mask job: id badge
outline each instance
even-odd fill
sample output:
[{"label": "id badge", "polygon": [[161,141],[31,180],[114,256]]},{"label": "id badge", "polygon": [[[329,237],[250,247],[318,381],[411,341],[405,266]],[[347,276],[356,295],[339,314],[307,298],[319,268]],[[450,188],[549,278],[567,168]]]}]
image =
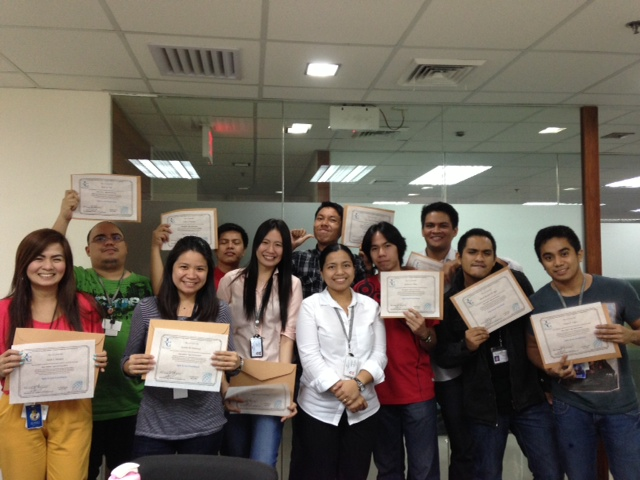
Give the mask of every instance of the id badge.
[{"label": "id badge", "polygon": [[188,398],[188,389],[173,388],[173,399],[176,400],[187,398]]},{"label": "id badge", "polygon": [[492,356],[494,364],[496,365],[509,362],[508,361],[508,354],[506,348],[500,347],[495,347],[491,349]]},{"label": "id badge", "polygon": [[122,327],[122,321],[113,321],[108,318],[104,318],[102,324],[106,336],[117,336],[120,331]]},{"label": "id badge", "polygon": [[348,378],[355,378],[358,372],[358,362],[357,358],[350,354],[345,357],[344,364],[344,368],[343,375]]},{"label": "id badge", "polygon": [[24,410],[25,415],[26,419],[26,429],[30,430],[43,428],[44,423],[44,419],[42,409],[42,405],[38,404],[33,405],[25,405]]},{"label": "id badge", "polygon": [[251,358],[263,358],[263,340],[261,336],[255,336],[250,339],[251,354]]},{"label": "id badge", "polygon": [[573,366],[576,374],[576,379],[586,379],[587,377],[587,373],[590,368],[589,367],[589,363],[580,363]]}]

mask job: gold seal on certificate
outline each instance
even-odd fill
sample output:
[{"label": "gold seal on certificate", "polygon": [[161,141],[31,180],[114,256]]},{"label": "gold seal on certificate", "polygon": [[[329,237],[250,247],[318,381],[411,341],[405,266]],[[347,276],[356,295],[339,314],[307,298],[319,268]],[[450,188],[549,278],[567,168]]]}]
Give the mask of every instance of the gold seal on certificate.
[{"label": "gold seal on certificate", "polygon": [[216,392],[220,392],[221,377],[222,373],[211,365],[211,358],[215,351],[226,351],[228,342],[228,325],[204,322],[169,321],[164,320],[151,320],[147,343],[146,353],[154,355],[156,364],[153,370],[145,375],[145,386]]},{"label": "gold seal on certificate", "polygon": [[196,236],[201,238],[207,242],[213,250],[217,248],[217,209],[213,208],[209,209],[189,209],[177,210],[161,214],[161,223],[169,224],[172,230],[168,242],[164,242],[162,246],[162,250],[171,250],[177,241],[186,236]]},{"label": "gold seal on certificate", "polygon": [[114,175],[95,175],[71,175],[72,188],[78,192],[80,200],[78,207],[73,213],[73,219],[120,221],[141,222],[141,193],[140,177],[136,176]]},{"label": "gold seal on certificate", "polygon": [[391,210],[387,210],[375,208],[348,205],[344,207],[342,238],[343,244],[349,247],[356,248],[360,247],[363,238],[368,228],[373,225],[383,221],[393,224],[395,212]]},{"label": "gold seal on certificate", "polygon": [[553,366],[560,363],[565,354],[570,362],[579,363],[622,357],[617,343],[602,341],[595,336],[596,325],[612,324],[606,307],[601,302],[583,305],[531,315],[531,321],[538,346],[545,368]]},{"label": "gold seal on certificate", "polygon": [[444,266],[442,262],[437,261],[416,252],[411,252],[405,266],[412,268],[416,270],[427,271],[442,271]]},{"label": "gold seal on certificate", "polygon": [[489,276],[451,297],[452,302],[469,328],[484,327],[490,332],[494,331],[524,315],[532,311],[533,309],[527,297],[509,268],[502,268],[501,270]]},{"label": "gold seal on certificate", "polygon": [[420,312],[424,318],[442,319],[443,313],[443,288],[444,278],[442,272],[424,271],[406,271],[380,272],[381,296],[380,300],[381,316],[385,318],[404,318],[404,312],[411,308]]}]

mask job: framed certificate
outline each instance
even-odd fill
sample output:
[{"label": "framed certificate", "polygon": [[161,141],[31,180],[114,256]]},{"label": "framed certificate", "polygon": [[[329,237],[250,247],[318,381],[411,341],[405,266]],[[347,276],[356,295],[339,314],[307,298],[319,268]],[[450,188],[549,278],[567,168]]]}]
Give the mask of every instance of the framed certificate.
[{"label": "framed certificate", "polygon": [[531,304],[509,268],[502,268],[501,270],[489,276],[451,297],[452,302],[469,328],[484,327],[490,332],[494,331],[532,311],[533,309]]},{"label": "framed certificate", "polygon": [[229,329],[229,325],[209,322],[196,322],[161,320],[152,319],[150,324],[145,353],[153,355],[156,362],[154,369],[142,377],[145,379],[145,386],[151,386],[216,392],[220,391],[222,372],[211,365],[211,357],[215,351],[227,351]]},{"label": "framed certificate", "polygon": [[374,208],[346,205],[344,209],[342,231],[342,241],[344,245],[354,248],[359,248],[362,242],[363,237],[370,226],[383,221],[393,224],[395,211]]},{"label": "framed certificate", "polygon": [[443,294],[444,276],[442,272],[424,271],[408,271],[380,272],[381,295],[380,304],[382,318],[404,318],[404,312],[411,308],[420,312],[423,317],[433,319],[443,319]]},{"label": "framed certificate", "polygon": [[163,243],[162,250],[171,250],[177,241],[183,237],[193,235],[201,238],[207,242],[213,250],[217,248],[217,209],[213,208],[209,209],[187,209],[171,211],[161,215],[161,223],[170,224],[172,232],[168,242]]},{"label": "framed certificate", "polygon": [[595,329],[597,325],[612,323],[606,307],[600,302],[536,314],[531,314],[531,320],[534,333],[545,369],[559,364],[563,356],[567,355],[568,360],[581,363],[622,357],[617,343],[602,341],[595,336]]},{"label": "framed certificate", "polygon": [[437,261],[416,252],[411,252],[405,266],[412,268],[416,270],[427,271],[442,271],[444,266],[442,262]]},{"label": "framed certificate", "polygon": [[86,174],[84,175],[71,175],[72,188],[78,192],[80,199],[78,207],[73,213],[73,219],[141,222],[141,188],[140,177],[136,176],[97,174]]}]

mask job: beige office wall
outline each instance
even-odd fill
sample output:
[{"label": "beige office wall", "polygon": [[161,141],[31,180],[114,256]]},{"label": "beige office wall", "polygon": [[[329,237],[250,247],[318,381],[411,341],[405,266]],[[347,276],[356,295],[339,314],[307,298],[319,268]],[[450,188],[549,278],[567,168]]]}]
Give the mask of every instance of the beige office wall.
[{"label": "beige office wall", "polygon": [[[111,99],[107,93],[95,92],[78,92],[26,89],[0,89],[0,213],[2,228],[0,248],[0,298],[8,293],[13,272],[15,251],[21,239],[29,232],[39,228],[51,227],[57,215],[64,190],[70,188],[70,174],[75,173],[111,173]],[[85,221],[76,221],[71,224],[68,234],[75,256],[75,264],[89,266],[88,260],[84,252],[87,231],[94,223]]]}]

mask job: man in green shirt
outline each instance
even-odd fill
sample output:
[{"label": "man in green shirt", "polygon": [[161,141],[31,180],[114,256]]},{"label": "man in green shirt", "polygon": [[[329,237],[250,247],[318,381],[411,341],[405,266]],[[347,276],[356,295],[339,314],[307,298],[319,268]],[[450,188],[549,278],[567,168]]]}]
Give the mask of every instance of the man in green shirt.
[{"label": "man in green shirt", "polygon": [[[126,269],[125,264],[128,251],[123,232],[118,226],[110,222],[100,222],[89,231],[85,250],[91,261],[92,268],[73,267],[78,290],[94,296],[103,311],[103,326],[105,330],[105,349],[108,354],[108,365],[106,371],[100,375],[93,400],[93,430],[88,479],[97,478],[104,454],[108,471],[131,459],[131,449],[135,432],[136,418],[142,395],[143,384],[125,377],[120,368],[120,362],[128,340],[133,310],[142,298],[152,295],[149,278],[134,273]],[[53,228],[64,234],[79,203],[78,193],[68,189],[62,202],[60,213]]]}]

